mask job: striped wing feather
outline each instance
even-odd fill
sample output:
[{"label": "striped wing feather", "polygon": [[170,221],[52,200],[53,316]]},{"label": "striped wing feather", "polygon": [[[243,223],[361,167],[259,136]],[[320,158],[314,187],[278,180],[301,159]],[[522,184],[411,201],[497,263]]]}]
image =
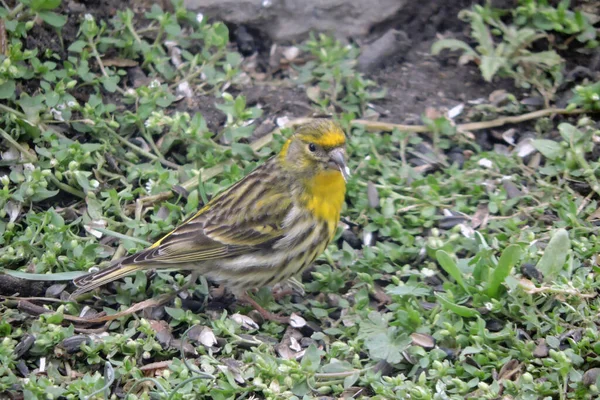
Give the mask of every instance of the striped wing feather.
[{"label": "striped wing feather", "polygon": [[289,227],[284,225],[284,221],[292,206],[292,202],[281,181],[273,181],[272,175],[263,170],[269,167],[268,162],[212,200],[195,215],[146,250],[127,257],[107,268],[98,272],[85,275],[75,280],[75,284],[81,288],[73,295],[82,293],[139,270],[161,267],[168,268],[175,267],[179,264],[201,263],[205,261],[222,259],[269,248],[288,231]]}]

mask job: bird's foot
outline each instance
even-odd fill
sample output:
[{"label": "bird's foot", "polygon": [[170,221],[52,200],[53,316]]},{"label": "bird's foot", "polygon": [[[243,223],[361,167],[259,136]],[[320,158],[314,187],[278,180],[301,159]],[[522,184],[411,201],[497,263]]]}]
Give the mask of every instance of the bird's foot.
[{"label": "bird's foot", "polygon": [[253,299],[246,293],[241,294],[243,295],[238,296],[238,300],[239,300],[252,306],[263,318],[265,320],[276,322],[283,324],[289,324],[290,318],[286,316],[273,313],[265,309],[261,306]]}]

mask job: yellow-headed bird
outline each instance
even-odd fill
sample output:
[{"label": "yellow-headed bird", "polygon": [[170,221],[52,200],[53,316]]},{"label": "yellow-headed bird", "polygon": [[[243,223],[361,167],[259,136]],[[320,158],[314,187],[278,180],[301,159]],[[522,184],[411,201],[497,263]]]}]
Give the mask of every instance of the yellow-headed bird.
[{"label": "yellow-headed bird", "polygon": [[170,268],[190,270],[230,289],[233,294],[257,306],[246,294],[246,290],[272,285],[296,275],[309,265],[323,252],[334,236],[344,201],[346,182],[349,172],[346,162],[345,135],[340,126],[332,120],[319,118],[298,127],[284,145],[281,151],[245,177],[214,198],[192,217],[147,249],[119,260],[105,269],[82,276],[74,281],[78,289],[73,293],[73,297],[139,270],[162,268]]}]

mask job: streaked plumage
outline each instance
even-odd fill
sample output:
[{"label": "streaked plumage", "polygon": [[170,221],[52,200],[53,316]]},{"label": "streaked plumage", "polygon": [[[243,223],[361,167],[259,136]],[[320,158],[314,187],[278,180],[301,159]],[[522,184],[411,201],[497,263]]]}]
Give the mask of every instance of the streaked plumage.
[{"label": "streaked plumage", "polygon": [[343,205],[345,192],[345,178],[348,172],[345,162],[345,136],[338,124],[328,119],[317,119],[307,124],[300,126],[279,152],[244,178],[214,198],[195,215],[147,249],[120,260],[106,269],[77,278],[74,283],[79,287],[72,296],[75,296],[139,270],[161,268],[172,268],[194,270],[209,279],[223,284],[235,294],[240,294],[249,289],[272,285],[293,276],[309,265],[322,253],[333,238]]}]

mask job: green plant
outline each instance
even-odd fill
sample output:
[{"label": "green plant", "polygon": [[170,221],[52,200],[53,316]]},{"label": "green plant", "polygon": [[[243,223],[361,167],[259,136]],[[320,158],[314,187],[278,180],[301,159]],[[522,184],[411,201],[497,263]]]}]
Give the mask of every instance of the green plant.
[{"label": "green plant", "polygon": [[585,14],[579,10],[574,11],[570,9],[571,0],[563,0],[555,7],[551,6],[547,0],[519,0],[519,6],[514,9],[512,13],[515,24],[522,27],[529,26],[547,32],[555,32],[567,35],[575,35],[576,39],[590,48],[598,46],[598,34],[596,29]]},{"label": "green plant", "polygon": [[478,64],[483,77],[487,81],[492,81],[495,76],[512,78],[518,86],[527,88],[532,86],[538,89],[547,97],[551,94],[553,89],[561,82],[562,76],[560,71],[562,62],[562,58],[553,50],[537,52],[532,51],[531,47],[533,43],[546,37],[547,35],[529,27],[519,28],[512,25],[507,25],[494,15],[488,8],[480,6],[474,6],[472,10],[463,10],[459,15],[471,24],[472,38],[478,43],[477,47],[473,48],[463,41],[452,39],[443,39],[434,43],[432,47],[432,54],[438,54],[445,49],[462,51],[461,63],[472,61]]},{"label": "green plant", "polygon": [[375,85],[373,81],[366,79],[354,69],[355,61],[359,54],[358,48],[351,45],[344,45],[339,41],[330,36],[322,34],[317,36],[312,35],[303,48],[312,55],[315,59],[298,68],[299,75],[297,79],[300,84],[314,85],[307,88],[307,96],[325,110],[331,105],[338,107],[343,111],[355,115],[361,115],[365,113],[367,103],[372,100],[384,97],[385,91],[371,91],[367,89]]}]

